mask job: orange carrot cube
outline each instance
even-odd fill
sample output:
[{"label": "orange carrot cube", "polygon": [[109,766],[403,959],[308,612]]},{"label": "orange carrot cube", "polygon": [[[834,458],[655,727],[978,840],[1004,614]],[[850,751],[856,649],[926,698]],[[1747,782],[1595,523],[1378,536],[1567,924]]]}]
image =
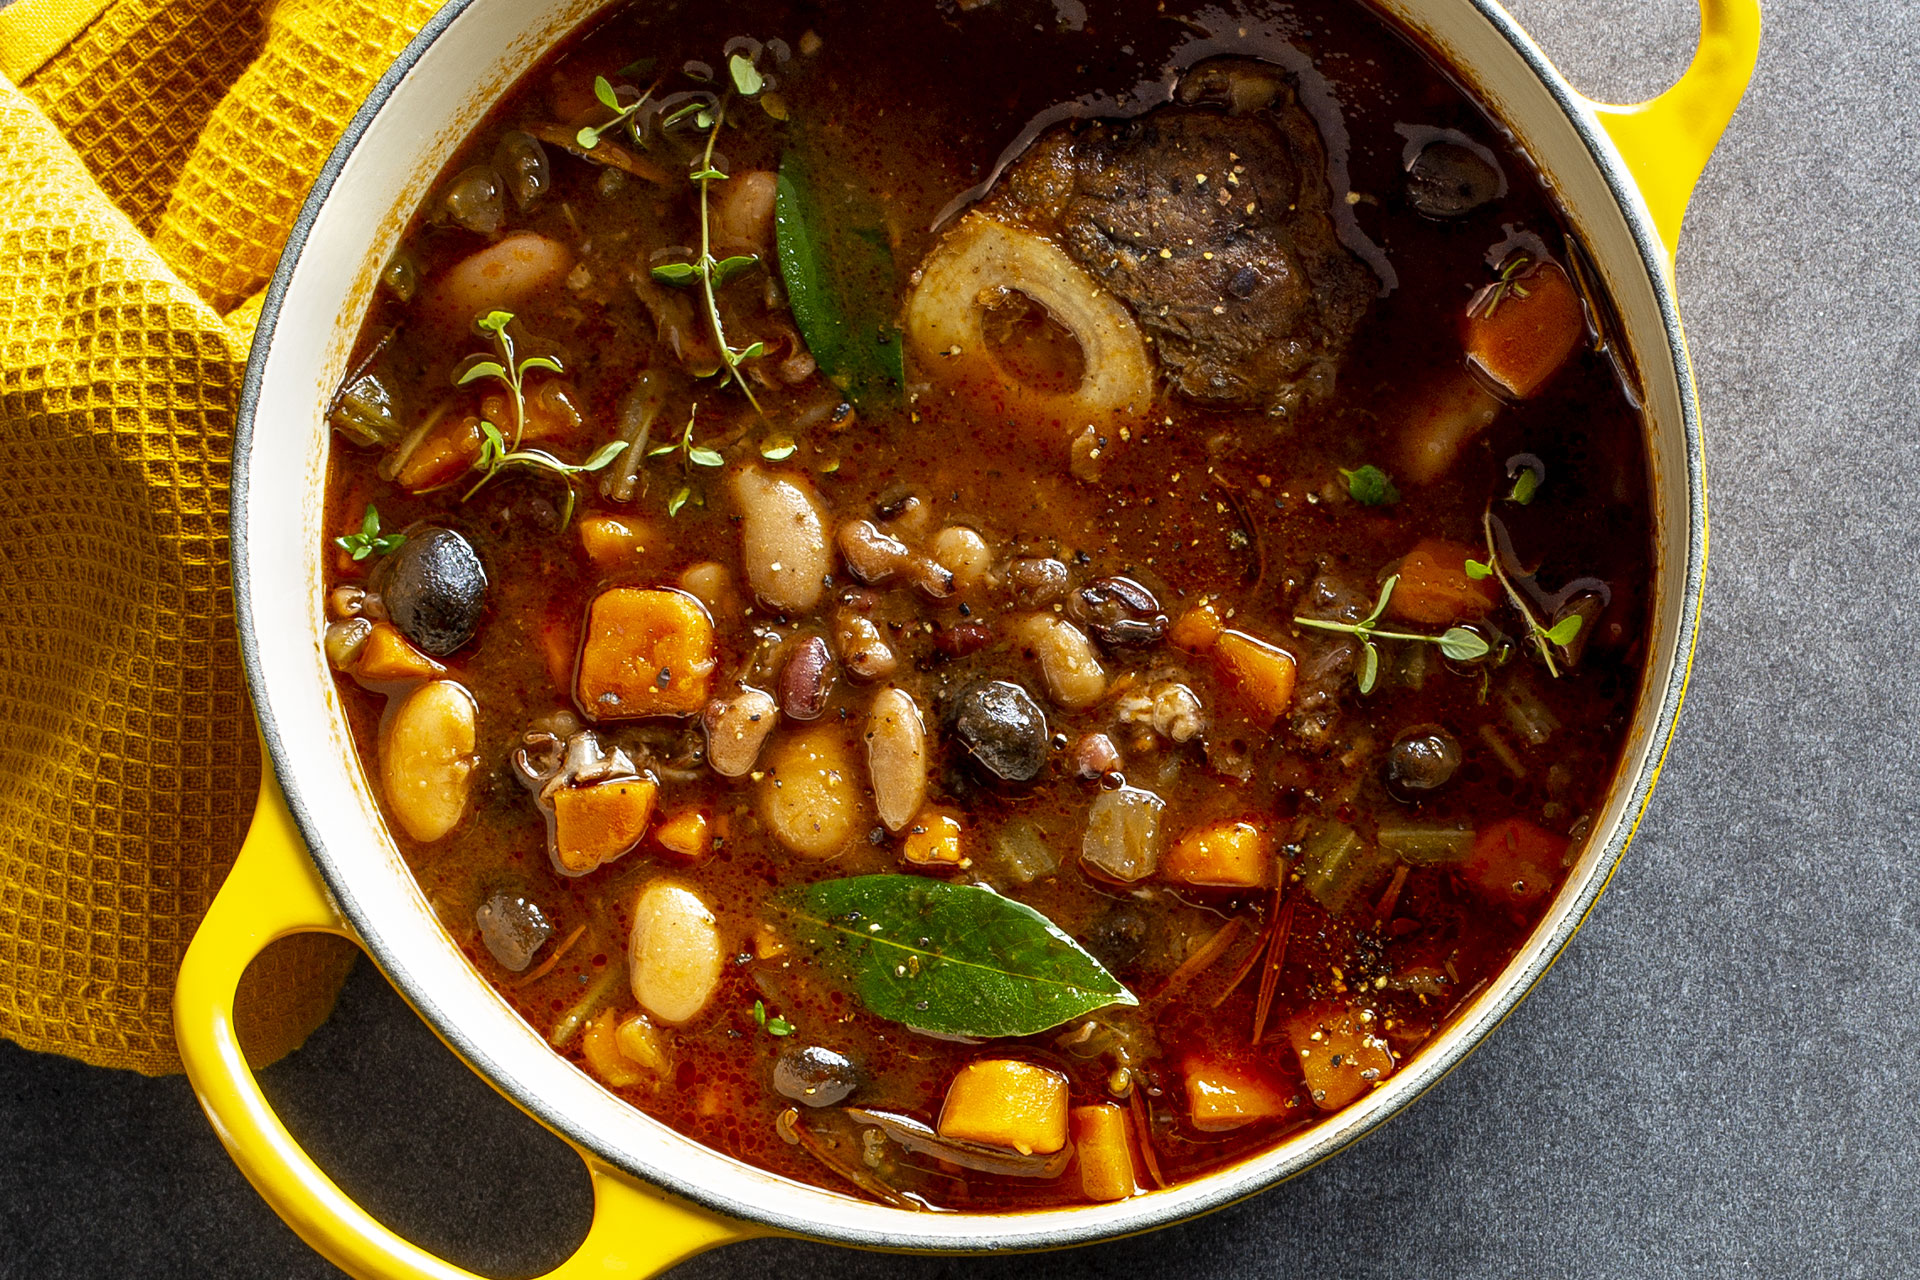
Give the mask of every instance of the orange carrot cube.
[{"label": "orange carrot cube", "polygon": [[921,810],[906,829],[902,852],[903,859],[914,866],[963,867],[969,864],[962,847],[963,827],[956,813],[948,809],[930,806]]},{"label": "orange carrot cube", "polygon": [[1168,878],[1194,885],[1252,889],[1270,887],[1275,867],[1271,842],[1263,829],[1240,819],[1212,823],[1186,831],[1162,861],[1162,871]]},{"label": "orange carrot cube", "polygon": [[419,650],[390,622],[382,621],[374,624],[355,659],[353,673],[363,684],[378,685],[425,679],[445,672],[445,667]]},{"label": "orange carrot cube", "polygon": [[664,817],[654,830],[653,839],[663,850],[690,862],[704,860],[712,851],[712,825],[707,815],[699,809],[685,809]]},{"label": "orange carrot cube", "polygon": [[1070,1112],[1071,1125],[1083,1194],[1090,1200],[1098,1202],[1125,1199],[1138,1190],[1130,1139],[1130,1124],[1125,1111],[1117,1105],[1107,1103],[1075,1107]]},{"label": "orange carrot cube", "polygon": [[410,492],[421,493],[448,484],[470,468],[479,456],[483,438],[479,416],[470,413],[447,416],[431,429],[409,456],[395,477],[396,483]]},{"label": "orange carrot cube", "polygon": [[1335,1111],[1372,1089],[1394,1071],[1394,1060],[1371,1012],[1323,1004],[1299,1012],[1287,1021],[1287,1034],[1315,1104],[1324,1111]]},{"label": "orange carrot cube", "polygon": [[1515,399],[1525,399],[1536,393],[1560,368],[1586,336],[1586,318],[1580,295],[1565,271],[1554,263],[1541,263],[1477,296],[1466,321],[1465,345],[1470,366]]},{"label": "orange carrot cube", "polygon": [[588,786],[566,788],[554,793],[554,843],[557,860],[567,873],[582,875],[630,851],[645,833],[658,789],[651,779],[635,778],[596,783]]},{"label": "orange carrot cube", "polygon": [[1569,844],[1569,839],[1518,817],[1497,822],[1478,831],[1472,852],[1462,867],[1462,875],[1490,899],[1517,906],[1532,904],[1550,892],[1559,878]]},{"label": "orange carrot cube", "polygon": [[938,1132],[945,1138],[1009,1148],[1024,1154],[1051,1154],[1062,1150],[1068,1138],[1068,1083],[1064,1075],[1056,1070],[1017,1059],[979,1059],[962,1067],[949,1086],[938,1122]]},{"label": "orange carrot cube", "polygon": [[1418,542],[1401,561],[1388,612],[1395,618],[1427,625],[1454,625],[1484,617],[1497,602],[1496,585],[1491,578],[1475,580],[1466,574],[1466,561],[1475,556],[1472,549],[1462,544],[1431,538]]},{"label": "orange carrot cube", "polygon": [[1296,662],[1291,654],[1267,642],[1238,631],[1226,630],[1219,634],[1213,649],[1217,661],[1245,698],[1271,722],[1285,712],[1291,701],[1296,677]]},{"label": "orange carrot cube", "polygon": [[579,658],[576,680],[578,705],[590,716],[599,721],[662,715],[685,715],[700,712],[710,697],[716,662],[712,621],[697,599],[674,589],[622,588],[600,592],[588,609],[585,642]]},{"label": "orange carrot cube", "polygon": [[1168,634],[1168,640],[1174,647],[1190,652],[1206,652],[1212,649],[1225,627],[1216,604],[1209,598],[1191,607],[1176,620]]},{"label": "orange carrot cube", "polygon": [[1189,1055],[1183,1064],[1190,1119],[1195,1128],[1205,1132],[1220,1132],[1287,1115],[1291,1097],[1248,1065],[1223,1059]]},{"label": "orange carrot cube", "polygon": [[594,566],[603,572],[611,573],[639,566],[647,551],[647,544],[653,541],[651,532],[641,521],[601,514],[585,516],[577,523],[577,533],[583,551]]}]

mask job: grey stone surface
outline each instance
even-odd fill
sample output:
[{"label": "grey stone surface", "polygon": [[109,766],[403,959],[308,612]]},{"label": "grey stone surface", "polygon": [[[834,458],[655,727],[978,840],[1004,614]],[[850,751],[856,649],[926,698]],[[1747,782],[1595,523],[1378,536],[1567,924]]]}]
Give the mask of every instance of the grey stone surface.
[{"label": "grey stone surface", "polygon": [[[890,1258],[786,1241],[734,1246],[686,1264],[675,1275],[887,1276],[1372,1277],[1902,1276],[1920,1274],[1920,980],[1916,980],[1920,783],[1920,608],[1913,585],[1920,549],[1920,4],[1772,0],[1757,81],[1693,200],[1678,272],[1709,436],[1713,543],[1706,622],[1687,710],[1654,806],[1610,891],[1558,967],[1498,1035],[1407,1115],[1329,1164],[1237,1208],[1155,1235],[1065,1254],[988,1261]],[[333,1273],[272,1217],[227,1162],[179,1079],[146,1081],[0,1047],[0,1276],[325,1276]],[[293,1127],[345,1184],[407,1233],[471,1266],[517,1275],[552,1264],[585,1227],[586,1180],[566,1150],[511,1111],[448,1056],[364,964],[331,1024],[266,1080]],[[1514,11],[1584,90],[1622,100],[1656,92],[1683,67],[1698,24],[1690,0],[1511,0]]]}]

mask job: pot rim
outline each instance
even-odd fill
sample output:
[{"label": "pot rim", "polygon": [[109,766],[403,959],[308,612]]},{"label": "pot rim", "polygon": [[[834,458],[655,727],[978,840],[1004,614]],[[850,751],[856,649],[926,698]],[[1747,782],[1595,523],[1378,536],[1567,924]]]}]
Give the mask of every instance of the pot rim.
[{"label": "pot rim", "polygon": [[[1695,386],[1664,246],[1627,165],[1590,108],[1497,0],[1461,0],[1506,41],[1573,127],[1623,218],[1652,291],[1676,379],[1685,464],[1687,526],[1683,552],[1677,537],[1663,555],[1681,556],[1674,653],[1638,769],[1614,781],[1627,795],[1604,846],[1569,903],[1555,909],[1552,928],[1503,971],[1490,990],[1453,1020],[1461,1032],[1449,1044],[1418,1054],[1395,1076],[1390,1105],[1355,1104],[1254,1156],[1185,1183],[1114,1205],[995,1214],[939,1214],[941,1223],[965,1223],[968,1231],[932,1233],[829,1224],[693,1183],[579,1127],[545,1099],[517,1087],[490,1052],[411,979],[406,958],[369,921],[320,838],[323,826],[304,799],[283,727],[268,694],[260,634],[272,625],[254,614],[249,549],[251,461],[269,347],[309,237],[350,156],[402,82],[448,28],[479,0],[448,0],[379,79],[317,176],[296,218],[260,311],[237,408],[230,493],[232,565],[240,648],[259,728],[302,839],[363,948],[438,1036],[491,1085],[576,1149],[725,1216],[799,1236],[849,1245],[938,1253],[995,1252],[1065,1247],[1149,1231],[1237,1202],[1307,1171],[1409,1107],[1470,1054],[1513,1012],[1564,950],[1609,883],[1645,811],[1674,731],[1688,679],[1704,588],[1707,526],[1703,444]],[[1420,42],[1396,17],[1375,11],[1378,19],[1451,70],[1443,53]]]}]

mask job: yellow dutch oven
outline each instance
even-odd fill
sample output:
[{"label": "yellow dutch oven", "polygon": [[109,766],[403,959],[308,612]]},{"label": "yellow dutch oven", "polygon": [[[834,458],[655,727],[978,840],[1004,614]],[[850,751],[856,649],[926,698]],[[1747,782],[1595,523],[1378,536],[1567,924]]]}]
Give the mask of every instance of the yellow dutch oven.
[{"label": "yellow dutch oven", "polygon": [[1650,442],[1658,568],[1648,672],[1618,780],[1582,858],[1515,962],[1409,1064],[1366,1099],[1255,1157],[1197,1180],[1118,1203],[1015,1214],[919,1214],[864,1202],[777,1177],[698,1145],[622,1102],[558,1055],[495,994],[440,927],[390,838],[356,757],[322,648],[321,511],[329,431],[324,412],[381,269],[445,160],[511,82],[592,13],[601,0],[455,0],[437,15],[377,86],[313,187],[267,299],[247,375],[234,455],[232,552],[242,649],[271,766],[248,842],[186,955],[174,1004],[179,1044],[200,1102],[237,1164],[274,1209],[313,1247],[356,1278],[455,1280],[468,1274],[388,1232],[314,1165],[270,1109],[238,1046],[232,1013],[237,982],[250,960],[277,938],[308,930],[353,938],[444,1041],[499,1091],[574,1147],[591,1170],[596,1212],[587,1239],[552,1277],[648,1276],[715,1244],[784,1233],[868,1248],[937,1252],[1019,1251],[1073,1245],[1156,1228],[1232,1203],[1301,1172],[1372,1130],[1435,1084],[1510,1013],[1565,946],[1606,885],[1647,802],[1680,707],[1696,632],[1706,553],[1705,477],[1697,405],[1675,298],[1672,256],[1688,196],[1752,74],[1761,29],[1757,0],[1702,0],[1702,44],[1682,80],[1653,101],[1620,108],[1581,98],[1495,0],[1379,0],[1379,7],[1438,55],[1518,139],[1576,227],[1619,314],[1621,343],[1638,375]]}]

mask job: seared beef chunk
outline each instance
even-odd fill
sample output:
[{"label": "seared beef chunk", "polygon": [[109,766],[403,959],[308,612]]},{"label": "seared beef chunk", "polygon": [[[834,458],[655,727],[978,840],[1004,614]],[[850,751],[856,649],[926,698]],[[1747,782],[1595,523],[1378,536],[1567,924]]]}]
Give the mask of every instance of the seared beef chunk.
[{"label": "seared beef chunk", "polygon": [[1331,392],[1335,371],[1378,286],[1372,274],[1338,241],[1330,213],[1326,154],[1317,128],[1281,72],[1264,64],[1226,59],[1195,68],[1183,81],[1177,102],[1130,121],[1097,121],[1061,127],[1043,136],[1013,169],[989,208],[998,215],[1051,231],[1090,274],[1129,305],[1148,333],[1174,386],[1192,398],[1217,405],[1291,412]]}]

